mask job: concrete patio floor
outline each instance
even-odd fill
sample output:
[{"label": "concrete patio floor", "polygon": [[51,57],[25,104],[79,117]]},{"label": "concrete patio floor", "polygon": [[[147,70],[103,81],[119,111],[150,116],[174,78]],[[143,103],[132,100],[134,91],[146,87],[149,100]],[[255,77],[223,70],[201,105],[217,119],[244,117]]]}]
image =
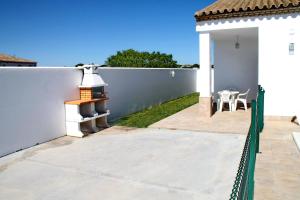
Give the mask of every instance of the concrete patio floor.
[{"label": "concrete patio floor", "polygon": [[118,127],[114,127],[82,139],[65,137],[25,150],[0,158],[0,199],[18,199],[27,200],[70,199],[133,200],[174,200],[211,199],[220,200],[229,198],[239,162],[245,139],[245,135],[231,134],[216,134],[208,133],[196,134],[192,131],[182,131],[158,129],[134,129]]},{"label": "concrete patio floor", "polygon": [[[101,132],[82,139],[65,137],[4,157],[0,158],[0,199],[80,199],[129,200],[152,199],[160,200],[193,199],[228,199],[237,170],[246,135],[249,128],[251,111],[225,112],[217,113],[210,119],[201,118],[197,104],[178,113],[152,125],[152,128],[142,129],[119,127],[113,127]],[[257,155],[255,175],[255,200],[300,200],[300,154],[292,136],[292,132],[300,132],[300,126],[288,121],[270,120],[265,120],[265,129],[261,134],[260,149],[261,153]]]},{"label": "concrete patio floor", "polygon": [[207,132],[226,133],[247,134],[250,126],[251,116],[251,109],[248,109],[248,111],[240,110],[233,112],[226,111],[222,112],[217,112],[210,118],[203,117],[203,116],[199,109],[199,104],[196,104],[160,121],[151,125],[150,127],[155,128],[177,129],[182,130],[191,130]]},{"label": "concrete patio floor", "polygon": [[[255,199],[260,200],[280,200],[284,199],[289,200],[300,200],[300,155],[299,150],[292,136],[293,132],[300,132],[300,126],[286,120],[278,120],[266,119],[264,131],[261,134],[260,149],[261,153],[257,155],[257,159],[255,175]],[[206,119],[202,117],[197,104],[178,113],[160,121],[150,126],[150,127],[161,128],[204,131],[222,133],[230,132],[244,135],[247,134],[250,125],[251,117],[251,109],[246,112],[240,110],[237,112],[216,112],[211,119]]]}]

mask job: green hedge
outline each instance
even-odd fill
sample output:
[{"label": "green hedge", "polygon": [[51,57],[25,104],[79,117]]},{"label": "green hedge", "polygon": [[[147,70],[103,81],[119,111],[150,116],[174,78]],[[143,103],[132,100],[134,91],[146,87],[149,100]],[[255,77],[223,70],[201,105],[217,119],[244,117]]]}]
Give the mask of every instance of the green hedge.
[{"label": "green hedge", "polygon": [[115,123],[115,125],[143,128],[147,127],[152,124],[165,118],[178,112],[199,102],[199,93],[194,93],[189,95],[160,104],[144,110],[140,112],[135,113],[122,118]]}]

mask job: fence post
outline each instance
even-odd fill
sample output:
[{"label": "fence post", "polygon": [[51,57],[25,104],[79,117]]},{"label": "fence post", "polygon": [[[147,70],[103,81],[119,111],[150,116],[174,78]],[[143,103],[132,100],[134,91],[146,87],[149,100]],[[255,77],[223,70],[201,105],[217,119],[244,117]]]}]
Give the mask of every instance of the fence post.
[{"label": "fence post", "polygon": [[264,127],[264,101],[265,91],[266,90],[262,89],[261,102],[262,100],[262,112],[261,110],[262,114],[262,131]]},{"label": "fence post", "polygon": [[257,109],[258,117],[257,115],[258,121],[258,132],[261,132],[262,130],[262,108],[261,110],[262,106],[262,88],[259,84],[258,88],[257,103]]},{"label": "fence post", "polygon": [[249,173],[248,186],[249,190],[248,193],[248,198],[246,199],[253,200],[254,192],[254,176],[255,166],[257,143],[257,102],[254,100],[252,100],[251,107],[252,111],[251,120],[250,141],[250,147],[249,154],[250,152],[249,159]]},{"label": "fence post", "polygon": [[256,133],[256,153],[259,153],[259,148],[260,140],[259,142],[260,138],[259,135],[262,129],[262,104],[261,99],[262,101],[261,94],[261,86],[258,87],[259,91],[258,89],[257,102],[257,107],[256,114],[257,112],[256,118],[257,122]]}]

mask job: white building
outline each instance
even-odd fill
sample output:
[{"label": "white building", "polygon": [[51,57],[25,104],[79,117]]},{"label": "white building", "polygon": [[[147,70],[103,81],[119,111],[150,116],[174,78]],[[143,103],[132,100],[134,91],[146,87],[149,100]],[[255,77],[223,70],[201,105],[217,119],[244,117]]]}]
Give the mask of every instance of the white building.
[{"label": "white building", "polygon": [[[199,79],[197,86],[201,96],[200,99],[201,108],[206,115],[211,115],[211,102],[217,91],[228,88],[236,88],[242,91],[246,91],[249,87],[251,90],[249,101],[255,98],[258,84],[262,85],[266,91],[265,98],[265,115],[270,116],[295,116],[297,109],[300,109],[300,9],[300,0],[271,0],[267,1],[261,0],[219,0],[213,4],[197,12],[195,16],[197,21],[196,29],[199,34],[200,42],[200,66]],[[211,67],[213,63],[215,66],[213,74]]]}]

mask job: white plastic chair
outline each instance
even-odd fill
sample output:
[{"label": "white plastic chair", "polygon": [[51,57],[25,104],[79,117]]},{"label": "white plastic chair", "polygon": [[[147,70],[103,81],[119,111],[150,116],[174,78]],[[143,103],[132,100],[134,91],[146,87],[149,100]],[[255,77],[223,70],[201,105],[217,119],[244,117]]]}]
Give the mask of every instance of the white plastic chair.
[{"label": "white plastic chair", "polygon": [[232,98],[231,92],[229,91],[223,91],[218,93],[220,97],[220,101],[219,106],[220,110],[218,111],[222,112],[223,111],[223,107],[224,103],[228,103],[229,105],[229,109],[231,113],[232,110],[234,105],[232,104],[234,104],[234,100]]},{"label": "white plastic chair", "polygon": [[236,100],[235,101],[235,110],[237,106],[237,104],[239,101],[243,103],[245,110],[246,112],[247,110],[247,98],[250,91],[250,89],[249,89],[244,93],[242,93],[238,95]]}]

